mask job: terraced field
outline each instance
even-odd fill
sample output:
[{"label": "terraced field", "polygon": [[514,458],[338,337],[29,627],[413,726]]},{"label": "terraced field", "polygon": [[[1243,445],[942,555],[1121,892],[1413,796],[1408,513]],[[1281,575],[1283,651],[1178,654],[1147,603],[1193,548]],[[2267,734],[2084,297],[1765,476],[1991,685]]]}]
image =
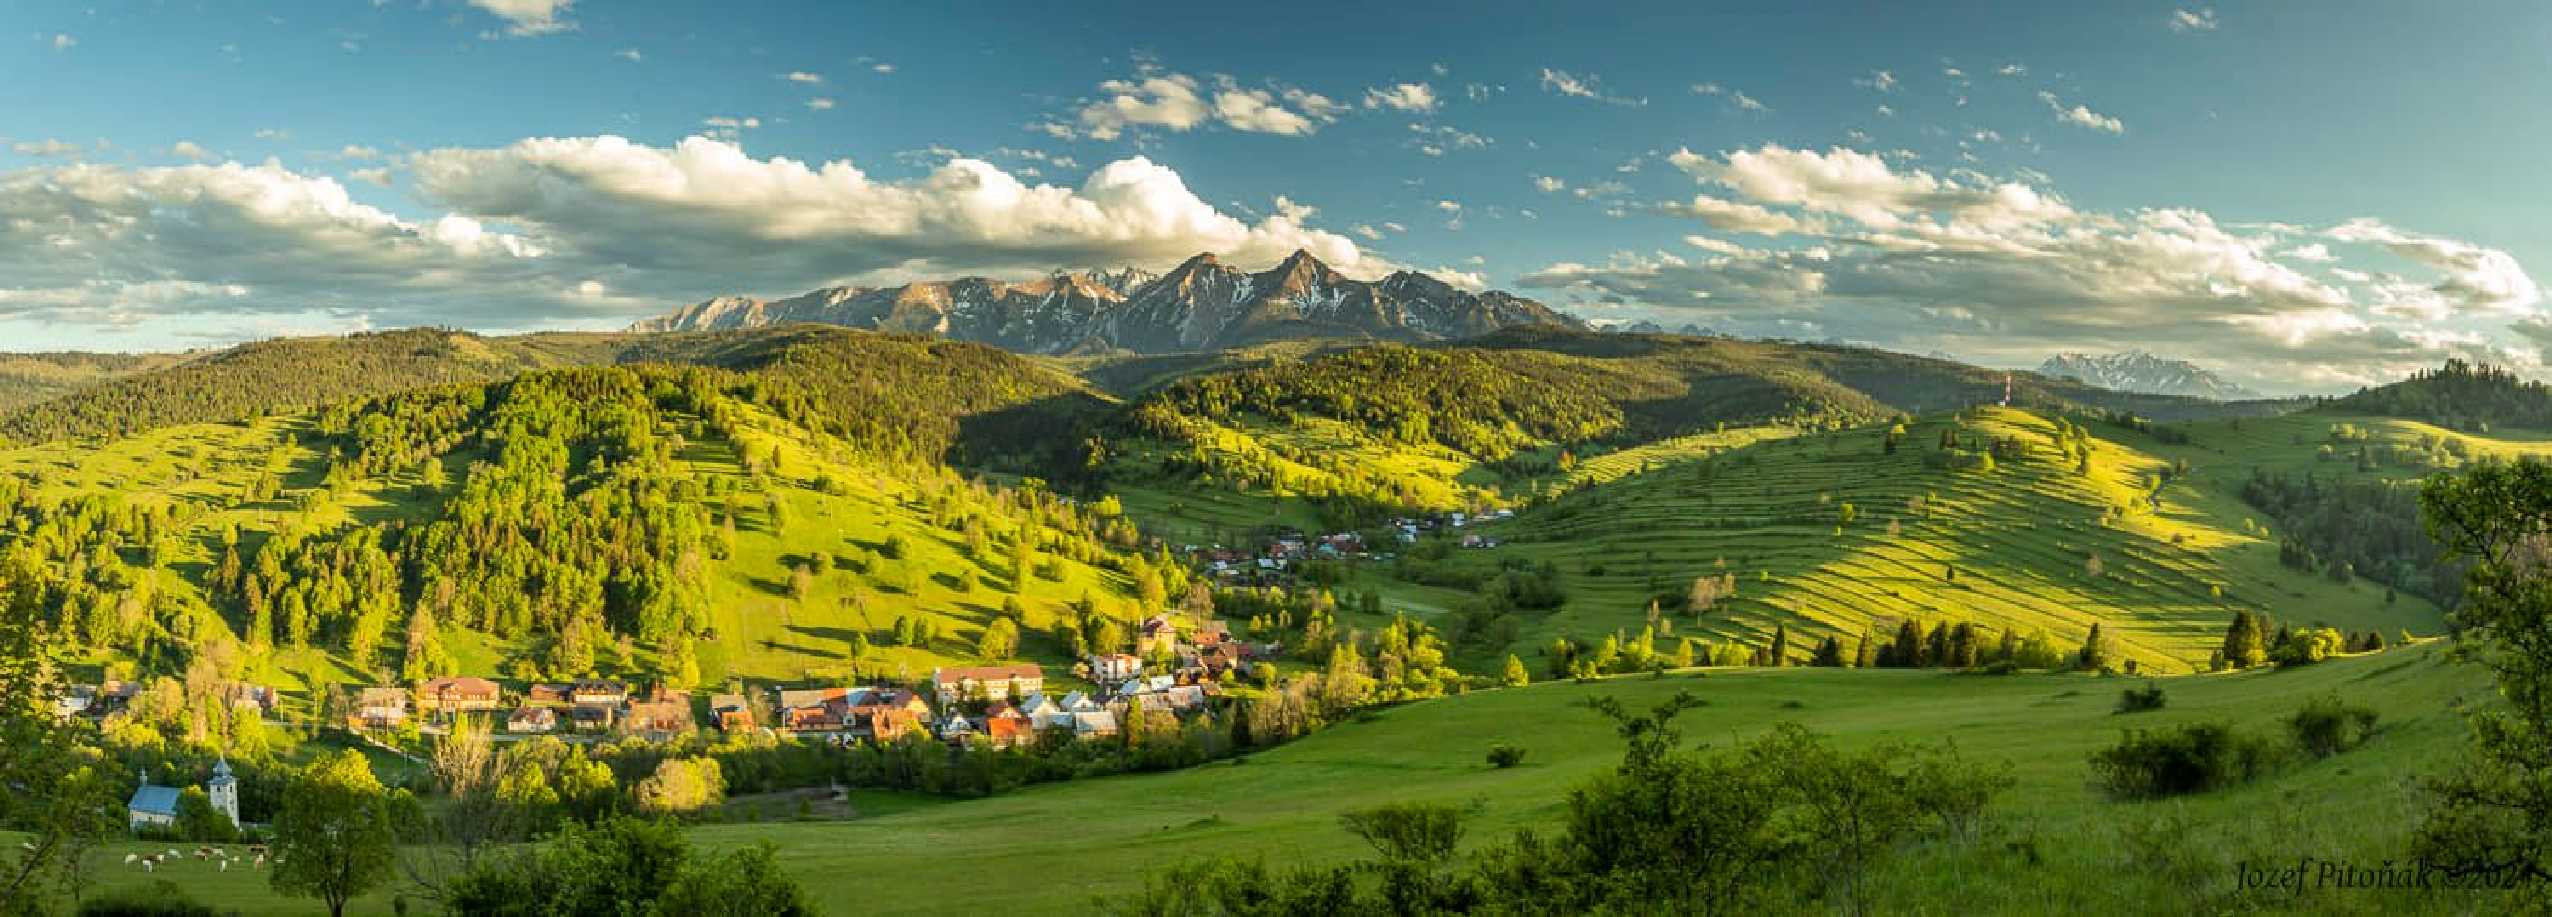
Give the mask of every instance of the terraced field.
[{"label": "terraced field", "polygon": [[[2387,606],[2380,586],[2342,586],[2280,569],[2275,538],[2217,484],[2234,472],[2214,468],[2152,490],[2172,459],[2095,427],[2087,474],[2057,454],[2055,418],[2016,409],[1980,408],[1960,426],[1969,439],[2012,438],[2026,447],[1987,471],[1931,467],[1923,456],[1955,420],[1947,414],[1909,423],[1894,453],[1885,450],[1886,427],[1762,440],[1727,452],[1692,447],[1641,456],[1638,449],[1586,463],[1587,488],[1486,530],[1511,539],[1502,549],[1462,554],[1468,562],[1552,562],[1567,576],[1569,604],[1525,631],[1523,646],[1640,627],[1653,596],[1681,593],[1696,576],[1735,573],[1738,594],[1681,631],[1763,645],[1777,625],[1788,625],[1799,653],[1827,634],[1851,642],[1868,631],[1889,632],[1905,617],[2041,632],[2071,648],[2098,622],[2124,657],[2156,671],[2189,671],[2204,664],[2234,609],[2250,609],[2292,624],[2435,633],[2440,623],[2435,607],[2403,595]],[[2270,424],[2252,421],[2256,435],[2275,437]]]}]

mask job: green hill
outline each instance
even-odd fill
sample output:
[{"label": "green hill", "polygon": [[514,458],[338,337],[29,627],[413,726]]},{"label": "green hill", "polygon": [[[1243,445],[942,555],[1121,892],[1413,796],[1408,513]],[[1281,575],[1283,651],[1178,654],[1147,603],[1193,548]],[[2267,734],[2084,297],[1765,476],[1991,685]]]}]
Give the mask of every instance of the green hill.
[{"label": "green hill", "polygon": [[131,354],[60,352],[0,354],[0,413],[17,410],[100,382],[181,362],[190,357],[182,354]]},{"label": "green hill", "polygon": [[59,443],[0,452],[0,501],[12,518],[8,555],[41,578],[62,618],[92,651],[86,664],[174,671],[205,644],[229,641],[259,650],[255,679],[280,684],[307,704],[327,685],[450,670],[524,678],[596,671],[706,683],[736,677],[799,679],[815,673],[915,674],[941,662],[982,658],[980,634],[1005,614],[1024,637],[1013,654],[1061,665],[1069,652],[1049,637],[1059,616],[1131,617],[1137,597],[1183,585],[1184,572],[1137,556],[1128,524],[1044,490],[966,479],[941,460],[969,440],[968,424],[1080,391],[1071,378],[988,347],[829,331],[763,341],[716,358],[748,369],[643,364],[535,371],[492,384],[448,384],[237,424],[173,426],[92,446]]}]

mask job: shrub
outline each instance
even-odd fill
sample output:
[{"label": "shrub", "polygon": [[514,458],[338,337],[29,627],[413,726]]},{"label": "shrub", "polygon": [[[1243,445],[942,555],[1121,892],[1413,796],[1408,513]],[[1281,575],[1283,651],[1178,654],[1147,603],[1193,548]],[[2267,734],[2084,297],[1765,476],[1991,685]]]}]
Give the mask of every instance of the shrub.
[{"label": "shrub", "polygon": [[2148,680],[2143,688],[2130,687],[2122,691],[2115,710],[2116,714],[2126,714],[2159,710],[2165,706],[2166,702],[2165,692],[2154,682]]},{"label": "shrub", "polygon": [[2329,628],[2304,628],[2293,631],[2270,655],[2278,667],[2283,668],[2317,663],[2345,650],[2345,638],[2339,631]]},{"label": "shrub", "polygon": [[220,917],[237,911],[221,911],[192,899],[176,883],[166,880],[158,880],[145,887],[116,890],[82,901],[75,913],[81,917]]},{"label": "shrub", "polygon": [[1487,762],[1494,767],[1503,769],[1517,766],[1526,756],[1526,749],[1516,746],[1501,743],[1492,746],[1487,753]]},{"label": "shrub", "polygon": [[2355,748],[2370,736],[2377,717],[2376,712],[2368,708],[2350,705],[2333,694],[2310,700],[2286,721],[2290,733],[2301,750],[2315,758],[2322,758]]},{"label": "shrub", "polygon": [[2095,752],[2090,758],[2096,787],[2111,798],[2136,800],[2161,798],[2205,792],[2245,782],[2269,771],[2275,762],[2275,750],[2268,742],[2239,732],[2227,724],[2208,722],[2154,730],[2128,730],[2117,746]]}]

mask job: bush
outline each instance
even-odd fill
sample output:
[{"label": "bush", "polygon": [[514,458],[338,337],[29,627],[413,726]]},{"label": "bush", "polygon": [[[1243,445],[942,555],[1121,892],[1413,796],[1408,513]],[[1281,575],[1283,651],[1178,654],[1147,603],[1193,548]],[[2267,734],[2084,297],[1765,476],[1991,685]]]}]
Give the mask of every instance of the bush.
[{"label": "bush", "polygon": [[2116,714],[2126,714],[2159,710],[2165,706],[2166,701],[2165,692],[2154,682],[2148,680],[2142,689],[2131,687],[2122,691],[2115,710]]},{"label": "bush", "polygon": [[188,897],[181,887],[169,880],[158,880],[146,887],[117,890],[82,901],[75,913],[81,917],[221,917],[239,912],[218,910]]},{"label": "bush", "polygon": [[2261,738],[2240,733],[2229,725],[2209,722],[2156,730],[2128,730],[2118,745],[2094,753],[2091,758],[2095,786],[2112,799],[2154,799],[2205,792],[2245,782],[2265,773],[2275,765],[2275,748]]},{"label": "bush", "polygon": [[2320,663],[2331,656],[2345,651],[2345,638],[2339,631],[2329,628],[2304,628],[2293,631],[2287,640],[2271,651],[2272,661],[2281,668]]},{"label": "bush", "polygon": [[2378,715],[2373,710],[2348,704],[2332,694],[2310,700],[2285,722],[2299,749],[2315,758],[2322,758],[2355,748],[2370,736]]},{"label": "bush", "polygon": [[1503,769],[1517,766],[1526,756],[1526,750],[1516,746],[1501,743],[1492,746],[1487,753],[1487,762],[1494,767]]}]

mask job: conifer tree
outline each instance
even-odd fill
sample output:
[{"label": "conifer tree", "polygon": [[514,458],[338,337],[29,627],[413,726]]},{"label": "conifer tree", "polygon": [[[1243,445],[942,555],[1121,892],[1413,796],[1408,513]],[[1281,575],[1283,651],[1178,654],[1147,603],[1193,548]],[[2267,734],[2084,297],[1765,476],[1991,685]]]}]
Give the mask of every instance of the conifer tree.
[{"label": "conifer tree", "polygon": [[2078,665],[2081,669],[2089,671],[2099,671],[2107,667],[2110,661],[2109,652],[2104,640],[2100,623],[2094,621],[2087,635],[2078,657]]},{"label": "conifer tree", "polygon": [[1870,634],[1866,632],[1857,639],[1852,665],[1857,668],[1871,668],[1877,664],[1877,651]]},{"label": "conifer tree", "polygon": [[1817,647],[1812,657],[1811,665],[1818,667],[1843,667],[1845,663],[1838,638],[1828,635]]},{"label": "conifer tree", "polygon": [[1892,667],[1915,668],[1924,665],[1923,631],[1919,623],[1910,618],[1901,623],[1898,635],[1891,647],[1888,660],[1883,663]]},{"label": "conifer tree", "polygon": [[1787,633],[1786,624],[1776,625],[1776,631],[1767,652],[1767,664],[1774,667],[1780,667],[1789,665],[1789,638]]}]

